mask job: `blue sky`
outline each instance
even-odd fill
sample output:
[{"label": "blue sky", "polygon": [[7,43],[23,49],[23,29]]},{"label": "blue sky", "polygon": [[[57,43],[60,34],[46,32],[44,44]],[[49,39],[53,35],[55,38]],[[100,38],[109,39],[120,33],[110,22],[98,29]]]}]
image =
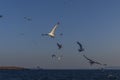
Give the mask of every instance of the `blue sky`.
[{"label": "blue sky", "polygon": [[[84,48],[85,48],[85,52],[82,52],[85,54],[89,57],[103,63],[107,63],[110,66],[120,66],[119,62],[120,52],[120,34],[120,1],[118,0],[112,1],[114,0],[31,0],[27,1],[23,0],[17,1],[19,0],[1,0],[0,5],[0,15],[4,15],[3,16],[0,20],[0,65],[3,66],[12,66],[10,65],[28,67],[34,68],[33,67],[39,66],[43,68],[62,68],[60,69],[67,68],[67,69],[74,68],[76,69],[81,68],[91,68],[91,67],[87,62],[82,56],[82,54],[77,51],[78,47],[78,46],[75,41],[78,41],[82,43]],[[41,34],[44,33],[48,33],[57,22],[61,22],[56,32],[56,38],[52,39],[48,37],[42,37]],[[56,54],[60,55],[61,54],[63,55],[63,59],[60,61],[53,60],[51,57],[51,54]],[[63,44],[63,49],[61,50],[57,50],[56,42],[59,42]],[[31,17],[33,21],[28,21],[23,18],[26,17]],[[58,35],[63,32],[63,36]],[[95,68],[100,66],[93,66],[92,68]],[[24,33],[24,36],[19,34]]]}]

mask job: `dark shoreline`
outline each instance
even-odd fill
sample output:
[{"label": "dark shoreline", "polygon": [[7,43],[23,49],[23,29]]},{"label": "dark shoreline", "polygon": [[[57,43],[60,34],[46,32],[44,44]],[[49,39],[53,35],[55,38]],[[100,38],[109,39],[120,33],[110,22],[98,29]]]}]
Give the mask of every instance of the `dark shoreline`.
[{"label": "dark shoreline", "polygon": [[113,69],[107,68],[109,69],[104,68],[106,69],[49,69],[37,68],[28,68],[15,66],[0,66],[0,70],[58,70],[56,71],[62,70],[60,71],[65,70],[67,71],[70,70],[72,71],[73,70],[120,70],[120,69]]},{"label": "dark shoreline", "polygon": [[0,70],[24,70],[28,68],[14,66],[0,66]]}]

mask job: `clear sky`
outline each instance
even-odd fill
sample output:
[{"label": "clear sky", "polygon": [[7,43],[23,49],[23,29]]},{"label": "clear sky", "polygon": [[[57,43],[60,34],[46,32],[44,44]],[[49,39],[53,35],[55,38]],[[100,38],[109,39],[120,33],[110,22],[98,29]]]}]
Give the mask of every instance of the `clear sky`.
[{"label": "clear sky", "polygon": [[[3,16],[0,20],[0,66],[20,66],[33,68],[34,67],[39,66],[43,68],[55,68],[55,69],[59,68],[63,69],[64,68],[70,69],[70,68],[74,69],[89,68],[91,67],[87,62],[82,56],[83,55],[76,50],[79,48],[75,41],[80,41],[85,49],[85,51],[81,53],[83,53],[89,57],[97,61],[108,64],[110,66],[120,66],[120,62],[119,64],[120,58],[120,0],[1,0],[0,5],[0,15],[4,15]],[[40,35],[43,33],[48,33],[57,22],[61,22],[56,32],[56,37],[57,38],[53,39],[49,37],[44,37]],[[64,58],[60,61],[55,60],[51,58],[52,53],[53,54],[57,54],[59,55],[62,54]],[[63,44],[63,49],[58,51],[57,47],[56,42]],[[33,20],[29,21],[23,18],[25,17],[29,17]],[[58,35],[63,32],[63,36]],[[94,68],[98,67],[99,66],[94,66],[91,68]]]}]

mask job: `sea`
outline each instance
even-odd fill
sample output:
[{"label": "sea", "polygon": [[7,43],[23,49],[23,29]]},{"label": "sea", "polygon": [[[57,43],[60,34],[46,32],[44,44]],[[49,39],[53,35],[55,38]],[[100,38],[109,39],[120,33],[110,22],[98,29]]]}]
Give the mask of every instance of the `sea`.
[{"label": "sea", "polygon": [[0,80],[120,80],[120,70],[36,70],[33,69],[29,70],[0,70]]}]

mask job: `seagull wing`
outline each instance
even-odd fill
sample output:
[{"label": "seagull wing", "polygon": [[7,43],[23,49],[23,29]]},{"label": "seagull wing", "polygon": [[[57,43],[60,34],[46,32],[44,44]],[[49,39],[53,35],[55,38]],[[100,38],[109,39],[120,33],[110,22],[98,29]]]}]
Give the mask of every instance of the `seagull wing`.
[{"label": "seagull wing", "polygon": [[59,23],[59,22],[56,24],[55,25],[51,31],[49,32],[52,33],[54,34],[57,27],[58,27]]},{"label": "seagull wing", "polygon": [[88,56],[83,55],[83,57],[90,61],[93,61],[87,57]]},{"label": "seagull wing", "polygon": [[82,44],[81,43],[77,41],[77,43],[80,47],[81,50],[82,48]]},{"label": "seagull wing", "polygon": [[103,65],[99,62],[95,61],[96,64]]},{"label": "seagull wing", "polygon": [[40,34],[43,36],[48,36],[48,34]]},{"label": "seagull wing", "polygon": [[82,56],[91,62],[90,63],[90,64],[94,64],[92,63],[102,65],[100,62],[94,61],[90,59],[84,55]]},{"label": "seagull wing", "polygon": [[57,43],[57,46],[60,47],[60,45],[61,44]]},{"label": "seagull wing", "polygon": [[92,66],[95,62],[84,55],[82,56],[87,59],[89,62],[91,66]]},{"label": "seagull wing", "polygon": [[58,48],[61,49],[62,47],[62,45],[58,43],[57,44]]}]

